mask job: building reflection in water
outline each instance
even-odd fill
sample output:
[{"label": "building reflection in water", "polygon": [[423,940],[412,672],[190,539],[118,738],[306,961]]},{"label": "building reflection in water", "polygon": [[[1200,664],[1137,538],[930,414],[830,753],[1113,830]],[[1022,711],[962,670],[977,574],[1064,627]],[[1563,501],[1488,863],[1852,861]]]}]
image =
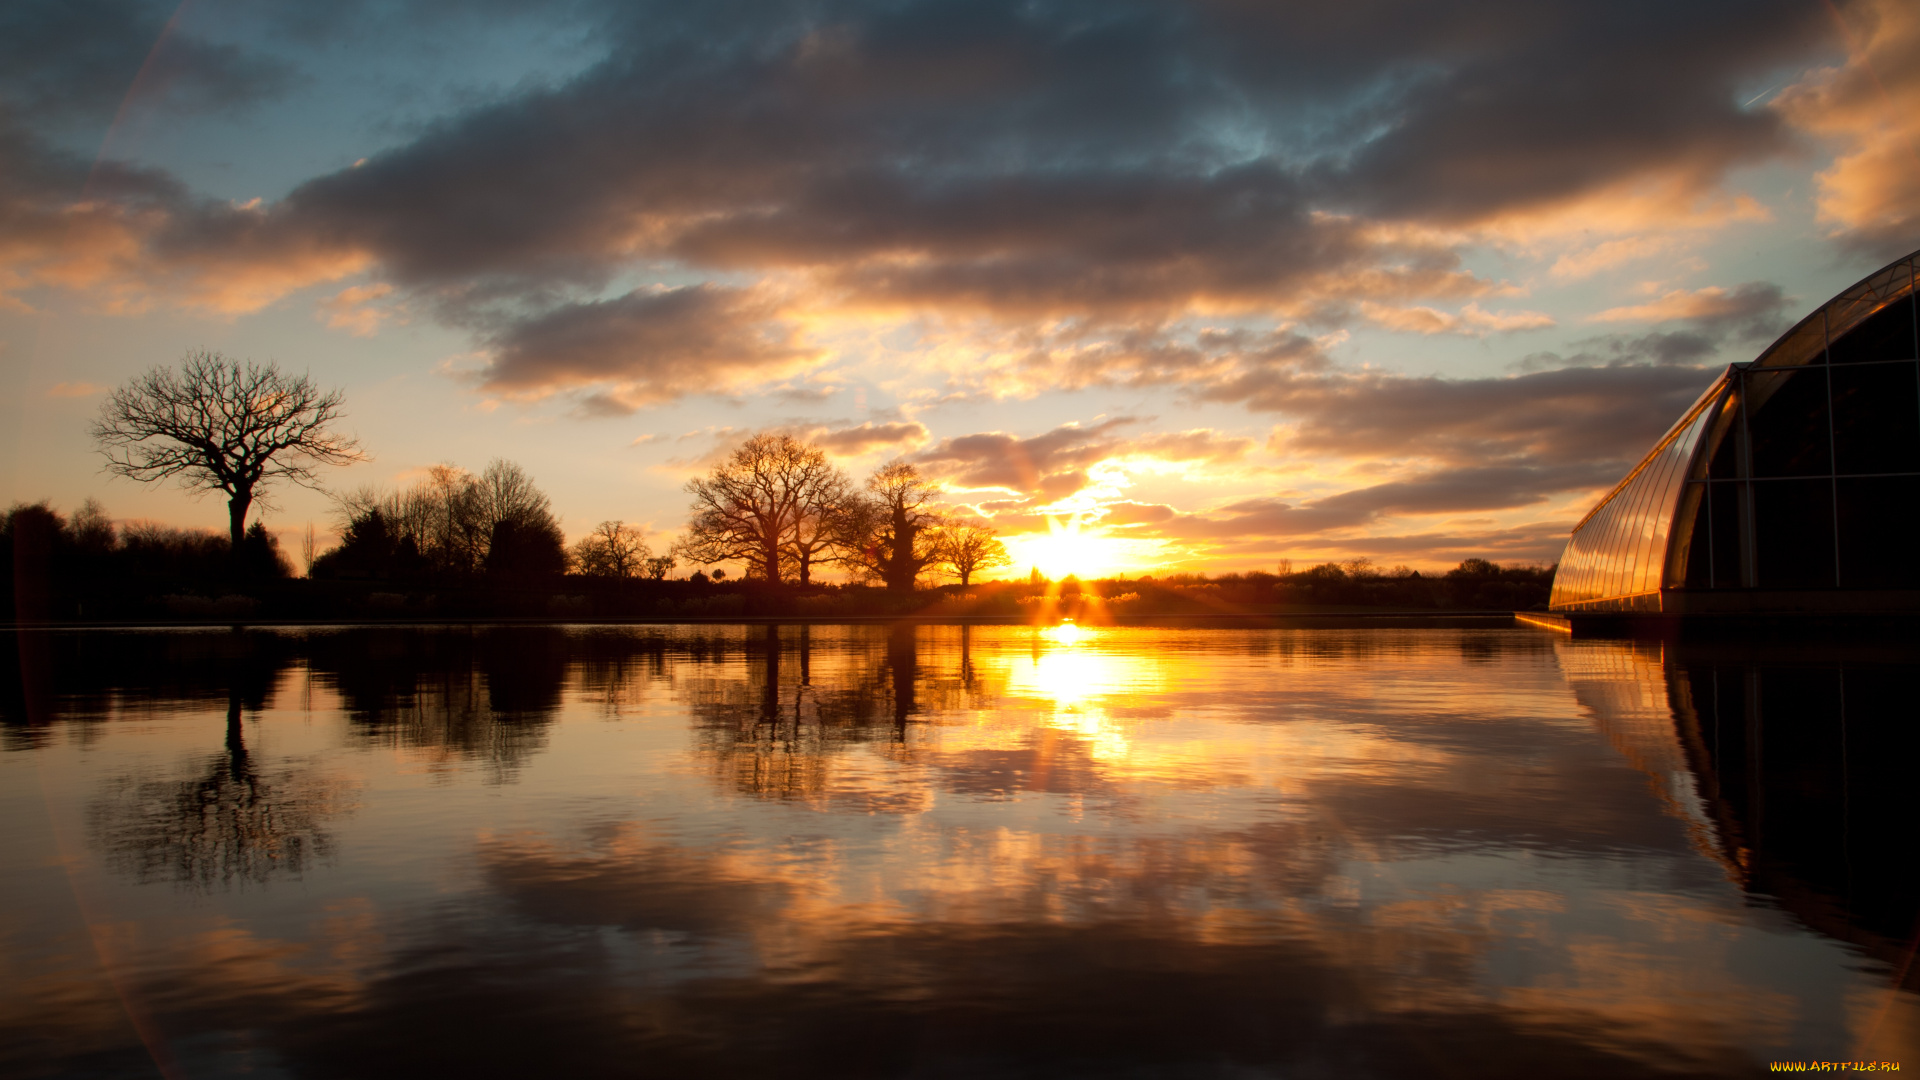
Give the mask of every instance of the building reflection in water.
[{"label": "building reflection in water", "polygon": [[1908,989],[1920,989],[1913,953],[1920,938],[1920,867],[1912,770],[1920,744],[1913,689],[1920,684],[1920,646],[1851,642],[1652,642],[1563,642],[1562,661],[1577,697],[1622,754],[1649,777],[1652,792],[1688,825],[1698,844],[1756,901],[1777,906],[1822,935],[1849,943],[1882,964]]},{"label": "building reflection in water", "polygon": [[1850,943],[1890,966],[1908,989],[1920,989],[1920,972],[1913,963],[1920,904],[1920,848],[1916,843],[1917,804],[1912,772],[1920,753],[1920,720],[1913,702],[1920,682],[1920,657],[1901,649],[1801,645],[1747,649],[1699,647],[1678,649],[1668,659],[1670,697],[1681,742],[1711,814],[1718,852],[1749,893],[1771,898],[1817,931]]}]

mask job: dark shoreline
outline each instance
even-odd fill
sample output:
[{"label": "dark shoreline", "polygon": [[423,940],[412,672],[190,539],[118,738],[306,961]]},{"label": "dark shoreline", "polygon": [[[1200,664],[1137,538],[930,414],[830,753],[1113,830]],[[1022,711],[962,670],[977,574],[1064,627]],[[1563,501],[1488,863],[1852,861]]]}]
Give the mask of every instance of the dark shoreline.
[{"label": "dark shoreline", "polygon": [[[769,625],[928,625],[1053,626],[1063,620],[1041,623],[1017,616],[977,615],[905,614],[891,615],[806,617],[761,615],[715,616],[498,617],[375,619],[250,619],[73,621],[8,623],[3,628],[11,631],[215,629],[492,626]],[[1417,628],[1476,628],[1519,626],[1514,612],[1493,610],[1440,613],[1402,610],[1373,612],[1207,613],[1203,614],[1121,615],[1081,624],[1090,627],[1217,625],[1227,627],[1360,628],[1390,626]]]}]

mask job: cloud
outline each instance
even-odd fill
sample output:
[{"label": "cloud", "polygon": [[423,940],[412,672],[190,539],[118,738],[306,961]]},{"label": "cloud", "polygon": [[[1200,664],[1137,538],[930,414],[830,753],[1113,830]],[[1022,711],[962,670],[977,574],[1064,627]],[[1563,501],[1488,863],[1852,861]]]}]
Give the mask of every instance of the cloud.
[{"label": "cloud", "polygon": [[280,95],[292,82],[286,65],[228,44],[211,42],[180,30],[167,18],[173,8],[131,0],[76,0],[72,2],[24,0],[0,6],[0,102],[41,122],[102,122],[129,101],[164,105],[171,110],[206,111],[238,108]]},{"label": "cloud", "polygon": [[1145,535],[1182,539],[1229,540],[1262,537],[1295,538],[1361,528],[1387,517],[1510,510],[1544,503],[1554,494],[1603,486],[1618,479],[1619,469],[1608,462],[1546,467],[1519,465],[1449,468],[1420,473],[1406,479],[1355,489],[1315,500],[1293,501],[1269,497],[1240,500],[1209,512],[1177,515],[1140,532]]},{"label": "cloud", "polygon": [[777,378],[812,363],[821,353],[798,342],[798,332],[781,318],[777,306],[758,292],[704,285],[662,290],[638,290],[610,300],[567,305],[518,322],[493,337],[494,359],[482,374],[482,385],[489,390],[530,397],[592,387],[587,408],[604,413],[622,413],[692,393],[725,391],[740,377]]},{"label": "cloud", "polygon": [[392,309],[374,306],[376,302],[392,294],[394,288],[386,282],[346,288],[320,304],[320,311],[324,314],[328,328],[345,330],[357,337],[372,336],[382,323],[396,317]]},{"label": "cloud", "polygon": [[1166,504],[1147,504],[1129,501],[1119,501],[1106,504],[1102,507],[1103,513],[1100,519],[1101,524],[1111,527],[1167,522],[1177,516],[1175,508]]},{"label": "cloud", "polygon": [[48,396],[59,398],[76,398],[92,396],[105,391],[105,386],[84,381],[55,383],[47,392]]},{"label": "cloud", "polygon": [[[1735,108],[1730,90],[1750,73],[1799,56],[1822,25],[1799,4],[1711,2],[1671,14],[1656,35],[1628,11],[1603,4],[1542,9],[1507,0],[1466,19],[1393,0],[1364,18],[1279,16],[1242,5],[1117,7],[1088,24],[1076,9],[1009,4],[846,4],[815,14],[767,8],[746,19],[715,13],[626,12],[595,29],[607,57],[566,83],[531,86],[452,115],[356,167],[313,178],[262,212],[275,250],[323,248],[377,263],[385,280],[474,302],[567,287],[592,294],[633,263],[666,260],[703,271],[805,275],[825,302],[1019,318],[1292,310],[1361,298],[1467,299],[1488,288],[1439,234],[1375,229],[1376,221],[1479,224],[1659,175],[1693,192],[1711,189],[1729,167],[1788,151],[1780,119]],[[178,243],[190,249],[248,242],[229,222],[180,220]],[[1475,332],[1538,326],[1537,316],[1459,315]]]},{"label": "cloud", "polygon": [[1363,300],[1358,307],[1366,318],[1390,330],[1428,335],[1446,333],[1483,337],[1488,334],[1550,328],[1557,324],[1551,316],[1538,312],[1487,312],[1471,301],[1456,315],[1428,307],[1396,307]]},{"label": "cloud", "polygon": [[110,160],[89,164],[22,127],[0,109],[0,295],[55,288],[85,297],[93,309],[113,313],[145,312],[164,302],[224,315],[255,310],[299,288],[352,275],[367,269],[371,258],[324,235],[288,227],[284,215],[256,203],[240,204],[198,197],[163,172]]},{"label": "cloud", "polygon": [[[1624,10],[1600,5],[1479,9],[1472,17],[1446,8],[1424,13],[1370,9],[1368,22],[1387,17],[1405,22],[1381,33],[1381,47],[1424,62],[1405,69],[1377,117],[1380,133],[1337,164],[1321,165],[1322,174],[1347,184],[1344,204],[1381,217],[1471,223],[1573,201],[1635,179],[1663,182],[1681,195],[1706,192],[1733,166],[1789,153],[1793,144],[1777,116],[1740,110],[1735,91],[1743,79],[1774,64],[1789,63],[1830,34],[1814,9],[1785,2],[1691,5],[1653,33]],[[1291,18],[1270,14],[1272,35],[1289,32]]]},{"label": "cloud", "polygon": [[1113,433],[1140,420],[1136,417],[1116,417],[1087,428],[1068,423],[1036,437],[1023,438],[1000,432],[980,433],[945,439],[911,459],[929,474],[962,489],[998,489],[1020,493],[1047,493],[1051,499],[1070,494],[1086,483],[1086,467],[1122,454],[1128,443]]},{"label": "cloud", "polygon": [[1671,236],[1636,236],[1602,242],[1582,250],[1571,251],[1561,254],[1550,267],[1549,273],[1553,277],[1566,280],[1578,280],[1627,263],[1672,251],[1679,245],[1677,239]]},{"label": "cloud", "polygon": [[1715,285],[1695,290],[1672,290],[1647,303],[1609,308],[1588,317],[1592,322],[1652,322],[1687,320],[1710,326],[1723,326],[1777,320],[1785,304],[1785,298],[1778,286],[1764,282],[1749,282],[1730,290]]},{"label": "cloud", "polygon": [[1841,148],[1831,165],[1818,175],[1818,216],[1856,244],[1893,256],[1906,253],[1920,243],[1920,13],[1899,0],[1867,0],[1828,10],[1839,27],[1849,55],[1845,63],[1817,69],[1777,97],[1771,107],[1797,127]]},{"label": "cloud", "polygon": [[1152,459],[1169,462],[1196,462],[1222,464],[1240,461],[1257,444],[1251,438],[1224,436],[1209,428],[1197,428],[1181,432],[1150,435],[1131,440],[1126,445],[1125,456]]},{"label": "cloud", "polygon": [[[680,443],[709,438],[712,444],[705,451],[690,457],[669,459],[667,463],[670,467],[704,469],[718,464],[750,438],[763,434],[786,435],[823,449],[833,458],[854,459],[881,452],[899,453],[925,444],[931,437],[930,431],[918,421],[876,422],[867,421],[860,424],[793,422],[755,429],[728,427],[686,433],[677,439]],[[654,436],[647,441],[664,441],[667,436]]]},{"label": "cloud", "polygon": [[[471,334],[493,354],[482,385],[524,400],[573,393],[584,415],[621,414],[697,392],[774,385],[822,358],[799,331],[818,317],[882,315],[995,346],[956,378],[957,391],[1009,397],[1084,386],[1181,386],[1198,398],[1274,407],[1326,367],[1327,331],[1361,318],[1401,332],[1482,335],[1548,328],[1549,315],[1488,306],[1514,289],[1477,271],[1464,254],[1538,216],[1613,207],[1605,228],[1680,208],[1749,206],[1725,186],[1729,169],[1794,154],[1796,129],[1866,139],[1856,64],[1808,81],[1778,109],[1742,110],[1738,93],[1755,75],[1816,57],[1832,33],[1815,9],[1785,0],[1709,0],[1663,16],[1657,35],[1632,8],[1494,1],[1466,13],[1395,0],[1355,13],[1271,11],[1244,4],[1075,6],[848,2],[821,8],[576,7],[561,16],[589,29],[600,57],[568,76],[474,98],[349,167],[309,178],[276,200],[237,205],[196,195],[174,177],[111,162],[89,170],[11,111],[0,143],[0,295],[59,288],[88,294],[102,310],[139,311],[167,302],[236,315],[321,283],[361,281],[322,305],[331,326],[367,333],[378,318],[356,290],[391,287],[393,302]],[[93,68],[80,22],[38,6],[22,41],[49,41],[0,88],[21,103],[130,63],[133,32],[106,40]],[[156,57],[183,93],[214,104],[274,90],[253,55],[171,36]],[[1566,256],[1552,272],[1567,279],[1648,254],[1646,242],[1627,236]],[[1880,11],[1865,57],[1900,59],[1911,21],[1890,4]],[[1827,215],[1853,229],[1883,219],[1899,198],[1862,195]],[[283,17],[293,41],[335,40],[352,19]],[[1708,296],[1696,292],[1671,318],[1715,319]],[[713,284],[621,290],[635,279]],[[1850,172],[1907,184],[1879,164]],[[145,8],[123,21],[157,35]],[[787,386],[792,402],[825,392]]]},{"label": "cloud", "polygon": [[866,422],[854,427],[818,429],[807,432],[808,441],[820,446],[834,456],[853,458],[878,451],[919,446],[930,440],[931,434],[925,425],[916,421],[881,423]]},{"label": "cloud", "polygon": [[1639,364],[1608,367],[1560,369],[1509,377],[1456,380],[1371,373],[1277,379],[1255,387],[1223,387],[1220,393],[1242,392],[1249,407],[1285,413],[1291,423],[1274,438],[1273,450],[1285,454],[1367,458],[1422,458],[1465,466],[1506,460],[1542,466],[1564,466],[1590,462],[1627,463],[1637,459],[1711,381],[1713,373],[1691,368]]}]

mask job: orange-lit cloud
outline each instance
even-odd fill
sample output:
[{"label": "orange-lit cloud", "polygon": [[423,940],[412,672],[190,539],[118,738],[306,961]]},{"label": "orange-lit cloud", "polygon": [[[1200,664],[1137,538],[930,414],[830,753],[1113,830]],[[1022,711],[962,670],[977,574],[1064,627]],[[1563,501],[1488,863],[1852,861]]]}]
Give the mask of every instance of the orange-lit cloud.
[{"label": "orange-lit cloud", "polygon": [[1773,314],[1783,303],[1778,287],[1759,283],[1752,283],[1732,290],[1717,286],[1710,286],[1695,290],[1672,290],[1647,303],[1609,308],[1588,317],[1592,322],[1656,322],[1679,320],[1726,322]]},{"label": "orange-lit cloud", "polygon": [[1899,0],[1864,0],[1840,7],[1828,6],[1848,52],[1843,64],[1821,68],[1780,95],[1773,106],[1796,125],[1839,147],[1838,157],[1819,176],[1818,208],[1821,219],[1876,246],[1909,250],[1920,233],[1920,53],[1920,13]]},{"label": "orange-lit cloud", "polygon": [[592,391],[584,401],[589,411],[618,414],[694,392],[724,392],[741,379],[777,379],[816,362],[822,353],[802,343],[795,329],[781,319],[780,309],[771,298],[751,291],[691,285],[680,289],[639,290],[614,299],[563,306],[512,326],[496,339],[494,360],[483,372],[482,386],[490,390],[534,398],[573,388]]},{"label": "orange-lit cloud", "polygon": [[1387,329],[1401,332],[1423,334],[1458,334],[1471,336],[1549,328],[1557,324],[1552,316],[1539,312],[1489,312],[1470,302],[1455,314],[1428,307],[1394,307],[1363,300],[1359,306],[1361,313],[1369,320]]},{"label": "orange-lit cloud", "polygon": [[356,336],[371,336],[384,323],[396,317],[392,309],[376,306],[376,302],[393,294],[393,286],[387,282],[347,288],[321,303],[320,307],[329,328],[345,330]]}]

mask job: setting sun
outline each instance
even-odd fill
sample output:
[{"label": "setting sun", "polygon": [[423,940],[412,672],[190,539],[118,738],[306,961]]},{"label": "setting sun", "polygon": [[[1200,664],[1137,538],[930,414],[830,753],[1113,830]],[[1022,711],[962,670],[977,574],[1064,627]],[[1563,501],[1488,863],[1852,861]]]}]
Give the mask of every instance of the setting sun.
[{"label": "setting sun", "polygon": [[1064,520],[1048,517],[1048,533],[1016,534],[1003,538],[1015,569],[1036,568],[1047,577],[1055,579],[1070,575],[1088,578],[1103,576],[1125,568],[1127,563],[1123,543],[1097,526],[1084,525],[1080,517],[1076,515]]}]

